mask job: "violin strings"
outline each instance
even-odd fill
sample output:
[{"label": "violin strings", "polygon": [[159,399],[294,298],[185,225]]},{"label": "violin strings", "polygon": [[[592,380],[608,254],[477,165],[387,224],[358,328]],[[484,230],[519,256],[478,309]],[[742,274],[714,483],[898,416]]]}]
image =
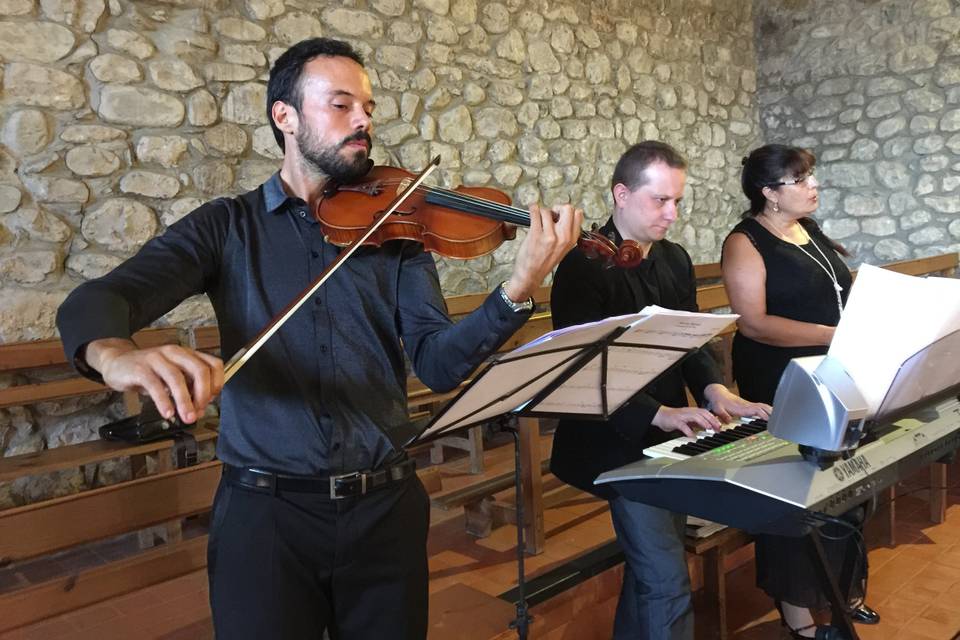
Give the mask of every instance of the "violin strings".
[{"label": "violin strings", "polygon": [[[467,212],[494,218],[523,226],[530,226],[530,217],[528,212],[522,209],[508,205],[490,201],[460,193],[454,190],[423,185],[417,188],[417,191],[439,196],[435,204],[441,204],[446,202],[457,203],[459,207],[450,206],[453,208],[467,209]],[[381,182],[385,186],[392,186],[404,183],[407,179],[388,179]]]},{"label": "violin strings", "polygon": [[429,195],[439,196],[438,201],[458,204],[460,209],[465,209],[469,212],[481,215],[492,215],[498,219],[503,219],[508,222],[525,226],[530,226],[530,215],[525,211],[518,208],[459,193],[453,190],[433,187],[420,187]]}]

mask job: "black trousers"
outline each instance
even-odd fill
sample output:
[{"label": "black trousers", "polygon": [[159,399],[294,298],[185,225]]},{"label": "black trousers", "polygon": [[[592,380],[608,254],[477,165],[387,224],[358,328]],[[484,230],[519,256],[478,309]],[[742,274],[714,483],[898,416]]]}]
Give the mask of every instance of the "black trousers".
[{"label": "black trousers", "polygon": [[221,480],[213,506],[208,549],[208,570],[215,636],[219,640],[321,640],[326,629],[332,640],[423,640],[426,636],[428,607],[426,541],[429,522],[429,502],[420,480],[415,476],[357,498],[334,500],[323,494],[252,489]]}]

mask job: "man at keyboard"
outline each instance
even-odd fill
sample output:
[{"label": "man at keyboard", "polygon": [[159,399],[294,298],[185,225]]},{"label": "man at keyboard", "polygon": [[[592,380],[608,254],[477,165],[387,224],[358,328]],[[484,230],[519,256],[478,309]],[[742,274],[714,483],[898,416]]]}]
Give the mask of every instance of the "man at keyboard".
[{"label": "man at keyboard", "polygon": [[[554,438],[551,471],[567,483],[609,500],[615,530],[626,559],[624,582],[615,618],[614,638],[653,640],[694,640],[693,614],[683,542],[685,516],[625,499],[609,488],[592,485],[598,474],[642,458],[644,449],[682,434],[692,437],[698,429],[716,429],[736,416],[769,417],[770,405],[747,402],[724,388],[719,368],[706,351],[697,351],[646,388],[607,422],[562,420]],[[685,185],[686,163],[677,151],[662,142],[646,141],[633,146],[618,160],[612,179],[613,215],[600,230],[618,245],[628,239],[638,243],[646,258],[638,267],[605,269],[600,261],[586,259],[582,252],[571,252],[563,259],[555,274],[551,299],[553,323],[558,328],[636,312],[649,305],[697,312],[695,279],[690,257],[681,246],[665,239],[668,228],[676,221]],[[689,388],[703,408],[687,406],[685,387]]]}]

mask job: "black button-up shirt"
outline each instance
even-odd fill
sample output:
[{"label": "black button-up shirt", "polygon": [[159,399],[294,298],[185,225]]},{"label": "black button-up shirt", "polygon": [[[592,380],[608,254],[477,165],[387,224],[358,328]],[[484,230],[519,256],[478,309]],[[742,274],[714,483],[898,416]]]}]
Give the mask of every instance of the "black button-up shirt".
[{"label": "black button-up shirt", "polygon": [[[495,291],[480,308],[454,325],[447,316],[434,261],[417,242],[391,241],[379,248],[361,247],[226,385],[222,393],[218,457],[229,465],[320,476],[373,468],[396,459],[408,426],[404,350],[420,380],[437,392],[454,388],[521,326],[530,314],[513,312]],[[257,189],[236,198],[223,198],[207,203],[173,225],[108,275],[82,284],[64,301],[57,318],[66,353],[86,376],[97,378],[78,358],[84,345],[97,338],[128,337],[198,292],[208,294],[217,316],[225,360],[251,340],[335,258],[340,248],[325,242],[319,226],[303,201],[286,195],[278,173]]]}]

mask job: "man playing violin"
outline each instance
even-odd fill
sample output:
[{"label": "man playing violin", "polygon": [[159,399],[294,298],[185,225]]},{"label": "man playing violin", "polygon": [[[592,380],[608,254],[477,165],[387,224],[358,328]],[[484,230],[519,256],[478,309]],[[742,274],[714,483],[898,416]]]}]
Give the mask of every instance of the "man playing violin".
[{"label": "man playing violin", "polygon": [[251,339],[336,257],[340,249],[326,242],[312,213],[330,181],[348,182],[368,171],[374,97],[361,57],[345,42],[319,38],[297,43],[277,59],[269,75],[267,109],[273,132],[284,154],[281,170],[253,192],[208,202],[174,224],[110,274],[77,287],[58,311],[58,324],[67,354],[81,372],[118,390],[140,390],[151,397],[161,415],[193,423],[222,388],[217,454],[225,466],[211,517],[207,560],[215,635],[222,638],[320,638],[325,630],[337,638],[424,638],[426,634],[428,499],[402,447],[407,426],[405,352],[423,383],[436,390],[454,389],[528,318],[532,293],[576,241],[583,214],[569,205],[530,208],[531,228],[518,250],[512,275],[473,313],[454,326],[447,315],[433,258],[416,242],[402,240],[359,249],[225,386],[222,360],[182,346],[138,348],[129,337],[192,295],[206,293],[217,315],[223,355],[232,355]]},{"label": "man playing violin", "polygon": [[[641,459],[645,448],[680,435],[693,435],[695,429],[715,428],[737,416],[768,416],[770,406],[745,401],[725,388],[718,368],[706,351],[699,350],[645,388],[607,422],[561,420],[553,442],[551,470],[561,480],[609,500],[613,525],[626,559],[623,586],[615,617],[614,638],[637,640],[694,640],[693,613],[684,547],[685,516],[624,499],[608,487],[592,484],[599,474]],[[580,252],[571,252],[562,260],[555,275],[551,297],[552,320],[556,328],[637,312],[647,305],[697,312],[695,279],[691,259],[682,246],[664,239],[669,228],[677,219],[685,185],[687,163],[672,146],[648,140],[630,147],[617,162],[612,178],[613,214],[600,231],[617,245],[633,240],[643,252],[644,260],[632,268],[605,269],[596,261],[587,261]],[[686,386],[706,408],[687,407]]]}]

